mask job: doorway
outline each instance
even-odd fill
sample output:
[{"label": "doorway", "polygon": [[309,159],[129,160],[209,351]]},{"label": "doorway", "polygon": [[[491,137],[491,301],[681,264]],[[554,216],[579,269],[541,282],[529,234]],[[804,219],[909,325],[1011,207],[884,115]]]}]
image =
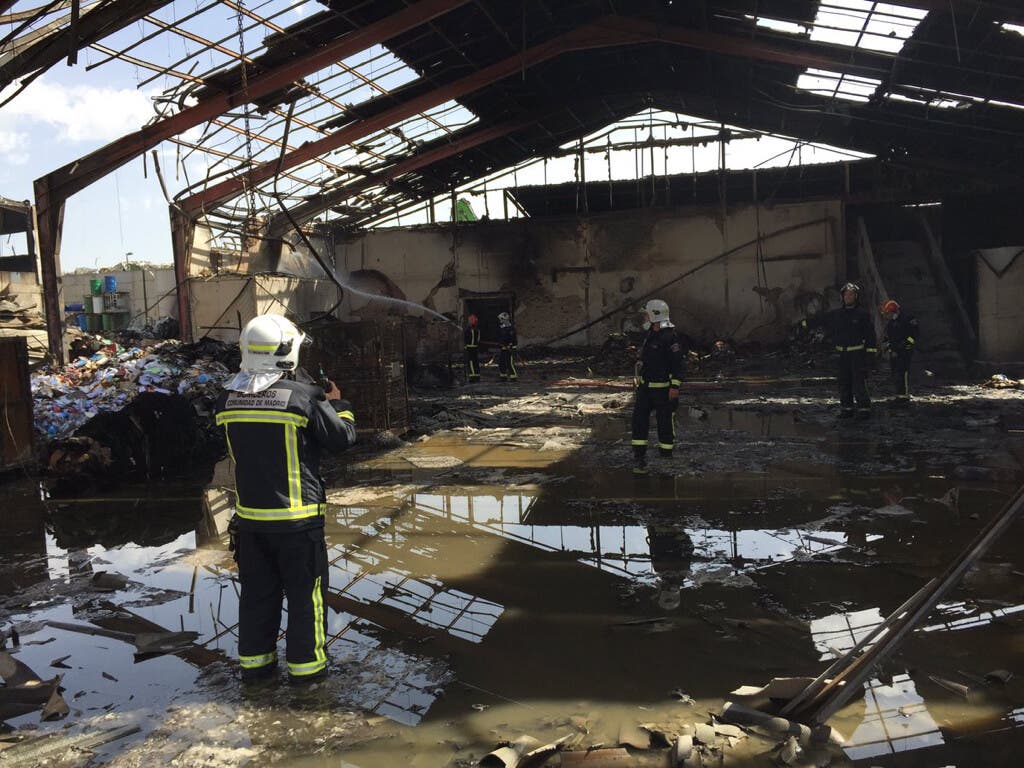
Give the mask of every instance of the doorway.
[{"label": "doorway", "polygon": [[493,351],[500,341],[498,315],[503,312],[508,312],[514,319],[513,310],[514,303],[512,294],[486,294],[463,298],[463,318],[465,323],[470,314],[476,314],[480,331],[481,341],[488,351]]}]

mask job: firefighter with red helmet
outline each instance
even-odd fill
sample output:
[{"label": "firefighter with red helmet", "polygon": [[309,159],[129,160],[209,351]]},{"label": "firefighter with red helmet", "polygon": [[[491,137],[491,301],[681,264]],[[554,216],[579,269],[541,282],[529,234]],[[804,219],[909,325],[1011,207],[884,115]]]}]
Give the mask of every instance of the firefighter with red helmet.
[{"label": "firefighter with red helmet", "polygon": [[915,347],[920,337],[918,321],[912,316],[904,312],[898,302],[890,299],[882,304],[880,312],[887,321],[883,344],[889,351],[892,378],[896,394],[891,404],[897,407],[908,407],[910,402],[909,382],[911,361]]}]

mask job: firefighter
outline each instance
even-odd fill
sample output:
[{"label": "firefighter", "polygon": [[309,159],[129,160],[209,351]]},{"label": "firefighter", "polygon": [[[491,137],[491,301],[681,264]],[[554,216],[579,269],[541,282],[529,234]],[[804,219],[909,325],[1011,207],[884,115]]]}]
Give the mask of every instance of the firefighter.
[{"label": "firefighter", "polygon": [[502,381],[516,381],[518,377],[515,361],[517,350],[517,337],[515,328],[508,312],[502,312],[498,315],[499,327],[500,353],[499,364],[500,377]]},{"label": "firefighter", "polygon": [[651,410],[656,412],[659,455],[667,457],[672,455],[675,436],[675,411],[678,406],[679,390],[683,374],[683,350],[675,329],[669,318],[669,307],[664,301],[655,299],[647,302],[644,308],[645,319],[644,326],[648,332],[639,355],[635,376],[635,398],[632,419],[632,444],[635,462],[634,474],[647,474],[646,454]]},{"label": "firefighter", "polygon": [[474,314],[470,314],[467,319],[467,325],[464,330],[464,344],[467,378],[467,383],[476,383],[480,381],[480,367],[479,358],[480,332],[478,326],[478,317]]},{"label": "firefighter", "polygon": [[902,312],[899,303],[894,300],[888,300],[881,305],[881,312],[887,322],[883,344],[889,350],[892,378],[896,393],[891,405],[898,407],[908,407],[910,402],[909,373],[911,360],[915,346],[919,339],[919,329],[918,322],[914,317]]},{"label": "firefighter", "polygon": [[871,318],[859,305],[860,288],[856,283],[848,282],[841,288],[842,307],[812,318],[803,320],[801,324],[804,329],[823,325],[838,355],[838,376],[840,392],[840,418],[849,418],[855,416],[867,419],[870,415],[870,398],[866,386],[867,368],[877,353],[875,332]]},{"label": "firefighter", "polygon": [[324,529],[326,493],[319,471],[321,451],[342,451],[356,440],[353,411],[334,383],[327,381],[327,389],[297,379],[307,378],[298,366],[299,353],[306,336],[286,318],[264,314],[249,321],[240,335],[241,371],[228,381],[216,405],[216,424],[224,427],[234,467],[236,487],[236,509],[231,528],[240,582],[238,650],[243,683],[270,677],[277,673],[277,644],[284,596],[288,604],[286,657],[289,680],[298,683],[312,682],[327,675],[325,595],[329,578]]}]

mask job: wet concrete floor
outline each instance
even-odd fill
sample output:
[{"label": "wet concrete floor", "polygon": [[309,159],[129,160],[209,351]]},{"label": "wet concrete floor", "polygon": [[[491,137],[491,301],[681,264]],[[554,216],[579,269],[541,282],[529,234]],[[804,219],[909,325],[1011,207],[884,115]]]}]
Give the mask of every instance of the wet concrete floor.
[{"label": "wet concrete floor", "polygon": [[[7,720],[12,729],[72,734],[120,724],[137,724],[140,732],[98,748],[93,757],[67,753],[47,765],[117,765],[470,766],[501,742],[527,733],[545,742],[573,733],[583,746],[614,745],[622,724],[653,723],[671,732],[708,719],[739,685],[762,685],[774,676],[815,675],[945,566],[1006,501],[1021,477],[1003,429],[912,440],[914,421],[844,431],[819,415],[711,402],[680,419],[681,447],[671,460],[654,459],[650,477],[632,475],[622,411],[542,427],[446,431],[387,450],[355,454],[333,466],[327,536],[331,566],[328,635],[333,677],[308,692],[282,684],[242,690],[235,666],[238,585],[223,531],[231,508],[225,464],[208,487],[133,487],[74,501],[43,498],[29,479],[7,483],[0,619],[21,634],[16,656],[44,678],[60,672],[71,714],[61,722],[41,723],[36,713]],[[1019,523],[831,723],[848,741],[828,754],[833,766],[1013,765],[1024,719],[1024,560]],[[46,627],[47,619],[123,631],[192,630],[200,636],[192,650],[136,662],[128,642]],[[772,765],[771,741],[755,749],[724,751],[725,765]],[[125,587],[99,593],[91,580],[100,570],[128,577]],[[1015,673],[1004,685],[984,680],[996,668]],[[948,689],[949,680],[968,687],[966,698]]]}]

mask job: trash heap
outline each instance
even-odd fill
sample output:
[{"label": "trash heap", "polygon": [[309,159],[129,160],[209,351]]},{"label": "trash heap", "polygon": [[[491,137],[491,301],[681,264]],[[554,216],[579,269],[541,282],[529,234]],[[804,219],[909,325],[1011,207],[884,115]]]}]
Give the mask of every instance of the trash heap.
[{"label": "trash heap", "polygon": [[133,402],[138,395],[145,392],[182,396],[191,401],[216,397],[223,381],[231,374],[227,363],[237,354],[237,348],[210,340],[188,345],[175,341],[165,341],[152,346],[124,346],[107,339],[97,339],[99,348],[89,356],[80,357],[62,368],[45,368],[33,374],[31,385],[33,395],[35,428],[45,441],[68,437],[98,414],[120,411]]}]

